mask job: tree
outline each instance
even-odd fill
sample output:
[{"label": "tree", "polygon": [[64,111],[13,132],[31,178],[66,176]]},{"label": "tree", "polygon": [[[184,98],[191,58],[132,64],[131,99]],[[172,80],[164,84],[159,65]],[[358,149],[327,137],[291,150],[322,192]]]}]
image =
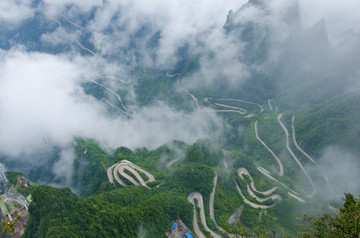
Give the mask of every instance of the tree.
[{"label": "tree", "polygon": [[360,230],[359,226],[360,220],[360,198],[356,199],[354,197],[352,194],[348,193],[349,194],[345,194],[344,203],[335,216],[331,216],[328,214],[324,214],[319,217],[314,217],[312,216],[303,218],[310,223],[310,230],[306,231],[301,237],[321,237],[332,238],[339,237],[360,238]]},{"label": "tree", "polygon": [[13,234],[15,230],[14,225],[19,221],[17,220],[21,219],[21,217],[19,214],[14,220],[1,220],[2,229],[1,227],[0,231],[0,235],[5,235],[6,233]]}]

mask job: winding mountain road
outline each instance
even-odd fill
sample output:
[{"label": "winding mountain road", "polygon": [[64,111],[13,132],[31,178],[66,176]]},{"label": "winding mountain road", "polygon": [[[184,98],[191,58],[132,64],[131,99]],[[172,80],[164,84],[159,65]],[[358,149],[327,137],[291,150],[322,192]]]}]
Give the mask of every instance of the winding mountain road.
[{"label": "winding mountain road", "polygon": [[130,117],[133,117],[133,115],[128,113],[128,112],[125,111],[121,109],[113,104],[107,99],[104,98],[105,102],[110,106],[118,110],[122,113],[125,114]]},{"label": "winding mountain road", "polygon": [[171,74],[170,75],[167,71],[166,73],[166,76],[170,78],[172,78],[178,75],[179,75],[179,73]]},{"label": "winding mountain road", "polygon": [[284,170],[283,165],[280,159],[266,144],[259,136],[258,133],[258,119],[255,123],[255,129],[256,139],[271,153],[276,160],[279,166],[279,176],[283,176],[284,174]]},{"label": "winding mountain road", "polygon": [[[144,170],[138,166],[126,160],[123,160],[118,163],[112,166],[107,169],[107,175],[110,182],[113,183],[113,177],[114,176],[115,180],[121,185],[123,186],[127,186],[127,185],[124,181],[123,182],[119,176],[120,175],[124,178],[128,180],[133,184],[137,186],[141,185],[150,189],[151,188],[146,185],[146,183],[143,178],[139,175],[138,171],[143,173],[144,174],[148,177],[148,182],[152,182],[155,181],[155,177],[151,174]],[[131,176],[123,171],[127,169],[130,173],[134,175],[137,180],[136,180]]]},{"label": "winding mountain road", "polygon": [[272,112],[273,110],[273,108],[271,102],[273,99],[268,99],[268,102],[269,108]]},{"label": "winding mountain road", "polygon": [[250,196],[254,198],[255,199],[260,202],[264,202],[271,199],[274,200],[278,200],[278,201],[282,200],[282,197],[280,195],[276,194],[266,198],[261,198],[256,195],[252,190],[248,184],[247,186],[247,190]]},{"label": "winding mountain road", "polygon": [[169,162],[166,166],[166,168],[170,168],[173,164],[180,160],[180,158],[177,158]]},{"label": "winding mountain road", "polygon": [[258,165],[257,170],[265,176],[281,185],[285,188],[292,192],[293,193],[299,195],[299,193],[293,190],[287,186],[283,183],[271,176],[269,171],[268,171],[260,166],[259,167]]},{"label": "winding mountain road", "polygon": [[258,191],[255,186],[255,184],[252,177],[246,168],[239,168],[237,171],[238,176],[243,179],[245,180],[244,176],[242,175],[247,175],[250,179],[251,181],[250,186],[252,190],[260,194],[264,195],[268,195],[273,193],[277,188],[278,187],[273,187],[273,188],[266,191]]},{"label": "winding mountain road", "polygon": [[74,41],[79,45],[80,49],[81,48],[86,51],[87,51],[95,56],[96,56],[96,53],[89,49],[85,47],[77,40]]},{"label": "winding mountain road", "polygon": [[[122,106],[123,110],[117,107],[112,104],[107,100],[106,101],[109,105],[123,112],[129,116],[131,116],[130,114],[125,112],[124,110],[126,110],[127,110],[126,106],[124,105],[120,96],[116,93],[107,87],[93,80],[89,80],[92,82],[102,87],[108,91],[116,96],[120,102],[121,106]],[[114,78],[106,76],[98,76],[99,78],[110,79],[111,79],[122,82],[122,83],[127,84],[131,82],[132,81],[130,77],[126,76],[126,77],[128,80],[126,81],[122,79]],[[82,49],[90,53],[95,56],[97,55],[95,52],[87,48],[80,43],[79,40],[76,39],[75,41],[78,46]],[[83,27],[82,27],[70,20],[64,15],[62,14],[61,16],[68,22],[74,26],[82,30],[83,30]],[[56,19],[50,18],[51,19],[57,22],[59,26],[58,27],[60,30],[62,27],[62,25],[60,21]],[[64,34],[70,36],[65,29]]]},{"label": "winding mountain road", "polygon": [[[218,106],[228,108],[233,109],[235,110],[228,110],[231,111],[236,111],[240,113],[241,114],[246,114],[247,112],[247,110],[242,108],[237,107],[223,104],[217,103],[213,103],[213,104]],[[215,110],[218,111],[228,111],[226,110]]]},{"label": "winding mountain road", "polygon": [[292,129],[293,141],[297,149],[303,154],[313,163],[318,167],[323,174],[323,176],[330,190],[331,190],[329,180],[326,173],[325,173],[317,162],[301,148],[298,144],[296,139],[295,122],[295,118],[293,115],[292,120]]},{"label": "winding mountain road", "polygon": [[[210,100],[228,101],[234,101],[251,104],[258,106],[260,109],[259,113],[263,112],[264,110],[263,106],[257,103],[244,100],[239,99],[227,98],[216,98],[206,97],[203,99],[207,102]],[[226,107],[227,108],[231,108],[239,110],[240,111],[230,110],[216,110],[214,111],[223,112],[237,112],[241,114],[246,114],[247,112],[247,110],[242,108],[237,107],[224,104],[218,103],[212,103],[218,106]]]},{"label": "winding mountain road", "polygon": [[315,195],[316,191],[315,185],[311,178],[305,169],[302,164],[294,153],[290,147],[289,133],[286,127],[281,120],[282,116],[282,114],[278,114],[280,115],[276,118],[283,129],[285,133],[286,137],[286,146],[288,151],[301,169],[309,181],[312,186],[313,190],[311,193],[312,194],[308,194],[305,196],[312,197]]},{"label": "winding mountain road", "polygon": [[119,81],[125,84],[128,84],[132,82],[132,79],[128,76],[127,75],[125,76],[127,79],[127,81],[124,80],[119,78],[111,77],[107,76],[95,75],[96,77],[104,79],[108,79],[116,81]]},{"label": "winding mountain road", "polygon": [[242,192],[241,189],[237,183],[236,182],[236,187],[239,193],[243,199],[245,203],[252,207],[256,209],[260,208],[261,209],[267,209],[271,208],[275,206],[275,203],[271,205],[262,205],[256,204],[247,199]]},{"label": "winding mountain road", "polygon": [[288,195],[293,198],[297,200],[302,203],[305,203],[306,201],[296,195],[292,193],[288,192]]},{"label": "winding mountain road", "polygon": [[113,180],[112,171],[114,167],[118,165],[118,163],[117,163],[113,165],[107,169],[107,175],[109,182],[113,184]]},{"label": "winding mountain road", "polygon": [[82,30],[84,28],[79,25],[68,19],[65,15],[61,14],[62,17],[68,22],[78,28]]},{"label": "winding mountain road", "polygon": [[205,236],[201,231],[199,228],[197,220],[197,213],[195,205],[195,198],[198,202],[198,205],[200,209],[200,219],[203,226],[206,231],[210,233],[212,237],[217,238],[221,238],[221,236],[220,236],[211,230],[210,229],[207,225],[205,215],[202,195],[198,192],[193,192],[189,194],[187,198],[189,202],[193,204],[194,212],[193,224],[195,232],[198,237],[203,237],[205,238]]},{"label": "winding mountain road", "polygon": [[93,80],[90,80],[91,82],[100,86],[101,87],[102,87],[109,92],[116,96],[119,101],[124,109],[124,110],[128,110],[127,109],[123,103],[121,98],[120,95],[119,95],[115,92],[109,88],[104,85]]},{"label": "winding mountain road", "polygon": [[191,97],[195,102],[195,103],[197,107],[197,108],[201,108],[200,107],[198,100],[190,91],[186,90],[186,91]]},{"label": "winding mountain road", "polygon": [[[246,175],[251,179],[250,186],[247,183],[247,190],[250,196],[260,202],[264,202],[270,199],[275,200],[281,201],[282,197],[281,196],[276,194],[266,198],[261,198],[257,196],[254,192],[254,191],[260,194],[265,195],[269,195],[273,193],[277,188],[278,187],[275,187],[269,190],[265,191],[258,191],[256,188],[252,177],[246,168],[239,168],[237,172],[239,177],[245,180],[244,176],[242,175]],[[241,190],[241,189],[238,184],[239,183],[236,183],[236,187],[241,197],[243,198],[244,202],[252,207],[257,209],[259,208],[264,209],[268,209],[273,207],[277,204],[275,202],[271,205],[263,205],[257,204],[247,199],[246,197]]]},{"label": "winding mountain road", "polygon": [[210,214],[210,218],[214,223],[218,229],[229,237],[237,237],[233,234],[229,233],[224,229],[218,225],[215,219],[214,208],[214,201],[216,189],[217,182],[218,176],[216,171],[215,170],[214,185],[214,186],[212,191],[210,195],[209,206]]},{"label": "winding mountain road", "polygon": [[[217,100],[232,101],[236,101],[246,103],[255,105],[259,107],[260,109],[259,113],[261,113],[265,110],[264,109],[262,105],[257,103],[245,100],[240,99],[226,98],[221,98]],[[214,99],[216,99],[215,97]]]}]

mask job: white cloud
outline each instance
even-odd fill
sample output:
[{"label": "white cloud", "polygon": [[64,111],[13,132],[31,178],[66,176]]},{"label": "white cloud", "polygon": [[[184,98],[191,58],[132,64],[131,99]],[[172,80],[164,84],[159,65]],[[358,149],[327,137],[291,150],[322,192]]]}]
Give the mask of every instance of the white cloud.
[{"label": "white cloud", "polygon": [[17,24],[24,20],[29,19],[27,18],[33,17],[34,13],[34,9],[31,6],[31,0],[3,0],[1,1],[0,2],[0,22],[4,20],[7,24],[12,25]]},{"label": "white cloud", "polygon": [[[23,153],[29,154],[44,150],[48,146],[66,147],[72,142],[75,136],[94,138],[98,140],[106,147],[127,146],[131,148],[143,146],[154,148],[173,139],[182,140],[191,143],[202,137],[211,137],[220,131],[220,121],[213,112],[203,109],[188,113],[174,110],[162,104],[144,108],[134,112],[134,118],[130,119],[109,116],[103,103],[96,101],[93,97],[85,95],[80,85],[94,72],[84,63],[84,59],[76,58],[71,59],[65,56],[55,56],[46,54],[11,51],[4,55],[0,65],[0,152],[13,156],[18,156]],[[215,124],[218,129],[214,131]]]},{"label": "white cloud", "polygon": [[[123,1],[120,5],[118,1],[109,1],[98,9],[94,21],[93,20],[87,29],[98,33],[94,39],[97,46],[101,46],[109,50],[105,43],[99,45],[99,40],[106,37],[99,37],[100,32],[110,25],[112,16],[116,16],[118,20],[112,23],[113,28],[120,27],[124,30],[117,40],[124,44],[129,42],[129,35],[134,33],[147,23],[151,24],[154,31],[161,30],[161,34],[158,65],[168,64],[168,62],[174,62],[174,53],[177,47],[183,44],[185,41],[194,40],[197,34],[208,29],[214,25],[221,28],[225,22],[227,13],[232,9],[236,9],[243,5],[244,1],[229,0],[220,2],[218,1],[207,1],[203,0],[194,2],[189,0],[183,1],[178,0],[172,1],[157,0],[153,1],[141,1]],[[115,41],[108,41],[110,45]]]},{"label": "white cloud", "polygon": [[103,4],[103,0],[43,0],[44,3],[54,7],[55,8],[63,8],[67,6],[75,6],[79,7],[82,11],[89,11],[92,7],[96,6],[100,6]]},{"label": "white cloud", "polygon": [[81,33],[78,31],[70,33],[66,32],[64,29],[59,27],[58,29],[50,33],[46,33],[42,35],[41,36],[41,40],[48,43],[53,45],[64,44],[71,44],[76,41],[79,37]]},{"label": "white cloud", "polygon": [[71,186],[71,177],[72,179],[73,170],[68,168],[72,168],[74,159],[75,159],[75,154],[73,149],[72,148],[70,149],[66,149],[62,150],[59,154],[59,159],[53,166],[53,172],[55,173],[56,179],[58,179],[64,183],[61,185],[67,186]]},{"label": "white cloud", "polygon": [[320,159],[319,163],[321,167],[326,173],[330,181],[330,186],[332,190],[331,196],[328,196],[327,199],[334,199],[338,200],[342,197],[344,193],[351,193],[355,194],[359,192],[360,186],[358,182],[360,179],[359,168],[360,170],[360,164],[356,156],[342,149],[333,146],[325,149]]}]

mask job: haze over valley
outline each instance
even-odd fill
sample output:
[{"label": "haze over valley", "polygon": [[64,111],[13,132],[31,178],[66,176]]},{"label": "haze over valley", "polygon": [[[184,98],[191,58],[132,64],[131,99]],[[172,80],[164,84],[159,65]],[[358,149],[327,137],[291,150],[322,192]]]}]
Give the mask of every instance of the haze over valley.
[{"label": "haze over valley", "polygon": [[[14,234],[24,233],[24,237],[52,237],[56,235],[67,237],[172,237],[173,231],[188,232],[195,237],[257,237],[266,234],[270,237],[300,236],[307,226],[302,214],[317,216],[328,212],[332,217],[341,205],[345,193],[360,194],[360,70],[360,3],[355,0],[337,2],[300,0],[180,1],[50,0],[3,0],[0,4],[0,164],[1,203],[2,219],[21,212],[23,219],[18,223],[28,225],[16,229]],[[178,228],[169,229],[176,220]]]}]

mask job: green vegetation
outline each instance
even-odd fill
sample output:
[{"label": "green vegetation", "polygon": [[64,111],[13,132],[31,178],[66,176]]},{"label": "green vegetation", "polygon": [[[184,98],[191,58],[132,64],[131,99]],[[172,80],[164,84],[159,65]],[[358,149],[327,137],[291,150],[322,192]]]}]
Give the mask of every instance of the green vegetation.
[{"label": "green vegetation", "polygon": [[6,176],[11,184],[11,185],[16,186],[16,185],[18,181],[18,177],[25,176],[21,173],[11,171],[7,171],[9,172],[6,172]]},{"label": "green vegetation", "polygon": [[25,197],[26,197],[31,194],[38,185],[24,177],[25,176],[21,173],[11,171],[7,171],[6,174],[11,186],[16,189],[16,191]]},{"label": "green vegetation", "polygon": [[304,112],[296,116],[297,139],[303,144],[304,149],[315,155],[319,155],[321,153],[325,146],[334,145],[350,150],[360,155],[360,146],[359,142],[360,134],[360,126],[358,122],[360,115],[360,110],[359,106],[360,100],[360,93],[353,93],[343,96],[339,96],[313,106]]},{"label": "green vegetation", "polygon": [[193,163],[191,162],[199,163],[205,165],[211,166],[215,166],[220,162],[223,157],[223,155],[221,151],[212,144],[210,140],[199,140],[194,144],[190,146],[186,149],[186,152],[185,163]]},{"label": "green vegetation", "polygon": [[[136,237],[141,230],[161,237],[170,226],[173,220],[179,217],[191,228],[192,222],[192,206],[186,199],[188,194],[194,191],[200,192],[203,196],[208,226],[216,232],[220,233],[209,218],[209,198],[212,190],[215,171],[219,174],[214,205],[215,215],[217,223],[231,233],[253,236],[270,236],[295,235],[305,228],[299,220],[300,210],[310,215],[316,209],[326,210],[315,199],[307,199],[305,206],[287,195],[288,190],[265,177],[256,169],[259,165],[270,171],[273,176],[294,190],[305,187],[298,178],[298,167],[285,148],[285,133],[277,122],[277,113],[265,112],[246,119],[238,113],[222,115],[229,123],[230,127],[225,130],[227,140],[226,145],[214,145],[209,139],[202,139],[191,145],[174,140],[154,150],[140,148],[133,150],[122,146],[112,152],[104,151],[96,141],[78,138],[76,140],[72,185],[78,196],[65,189],[54,189],[46,186],[23,188],[18,189],[25,195],[33,193],[33,201],[30,207],[30,219],[25,237],[46,236],[63,236],[84,237],[99,236]],[[332,101],[328,101],[296,116],[296,128],[298,143],[306,150],[313,148],[309,153],[317,155],[322,151],[318,148],[330,145],[335,135],[345,137],[349,135],[356,142],[344,141],[343,147],[357,151],[356,133],[349,128],[342,132],[340,128],[350,121],[355,121],[359,112],[351,105],[340,111],[332,112]],[[106,169],[124,159],[132,162],[155,176],[156,181],[147,183],[152,189],[134,186],[124,179],[129,186],[125,188],[107,181]],[[281,202],[269,200],[261,204],[268,205],[276,203],[274,207],[265,211],[253,208],[245,204],[235,187],[237,182],[248,200],[258,203],[247,191],[246,187],[251,181],[247,175],[243,180],[236,174],[239,167],[247,168],[258,190],[263,191],[278,185],[276,192],[284,198]],[[285,167],[285,176],[280,177],[276,175],[279,169],[272,155],[255,137],[255,123],[258,119],[258,130],[260,138],[279,156]],[[240,206],[244,206],[241,216],[230,225],[227,220]],[[345,107],[350,101],[359,100],[358,95],[353,94],[336,102]],[[282,120],[291,134],[291,112],[285,112]],[[304,164],[309,163],[296,149],[291,139],[290,145],[294,152]],[[320,138],[317,134],[330,137],[317,147],[311,144]],[[20,174],[16,173],[8,173],[9,181],[15,185]],[[344,115],[352,114],[343,121],[337,114]],[[179,161],[170,167],[166,166],[175,159]],[[250,105],[247,109],[255,111],[257,108]],[[321,125],[320,120],[327,114],[327,118]],[[308,219],[318,226],[320,222]],[[233,106],[244,106],[234,102]],[[53,204],[46,202],[47,196]],[[140,172],[145,181],[147,177]],[[254,192],[260,197],[266,196]],[[292,183],[296,178],[297,184]],[[336,126],[331,128],[332,122]],[[228,165],[224,165],[225,160]]]},{"label": "green vegetation", "polygon": [[12,220],[1,220],[0,233],[0,234],[2,237],[8,233],[10,234],[10,235],[14,233],[15,229],[15,227],[14,227],[21,217],[22,216],[18,215]]},{"label": "green vegetation", "polygon": [[78,189],[80,195],[88,196],[100,190],[100,188],[107,187],[102,183],[106,183],[107,178],[106,175],[106,168],[113,164],[109,157],[100,147],[96,142],[92,140],[76,139],[77,145],[75,149],[75,154],[76,156],[73,165],[74,172],[73,174],[72,183],[73,187]]},{"label": "green vegetation", "polygon": [[215,174],[213,169],[208,166],[196,163],[191,163],[183,166],[174,170],[174,172],[169,176],[168,180],[164,183],[164,187],[171,190],[182,193],[186,195],[194,191],[198,191],[204,196],[208,196],[211,192],[213,185],[213,179]]},{"label": "green vegetation", "polygon": [[309,217],[305,215],[305,220],[309,222],[309,228],[307,232],[302,233],[302,237],[334,238],[341,237],[356,238],[360,237],[360,198],[356,198],[351,194],[345,194],[344,203],[339,209],[335,216],[332,216],[326,213],[319,217],[309,216]]},{"label": "green vegetation", "polygon": [[79,198],[67,188],[61,189],[44,186],[39,186],[33,193],[33,201],[29,207],[30,217],[24,237],[133,237],[137,237],[138,228],[142,225],[149,235],[154,234],[158,237],[164,237],[164,233],[171,225],[174,220],[179,217],[189,226],[191,226],[192,216],[192,208],[185,198],[176,195],[164,193],[156,190],[152,191],[142,187],[131,187],[119,189],[86,198]]}]

